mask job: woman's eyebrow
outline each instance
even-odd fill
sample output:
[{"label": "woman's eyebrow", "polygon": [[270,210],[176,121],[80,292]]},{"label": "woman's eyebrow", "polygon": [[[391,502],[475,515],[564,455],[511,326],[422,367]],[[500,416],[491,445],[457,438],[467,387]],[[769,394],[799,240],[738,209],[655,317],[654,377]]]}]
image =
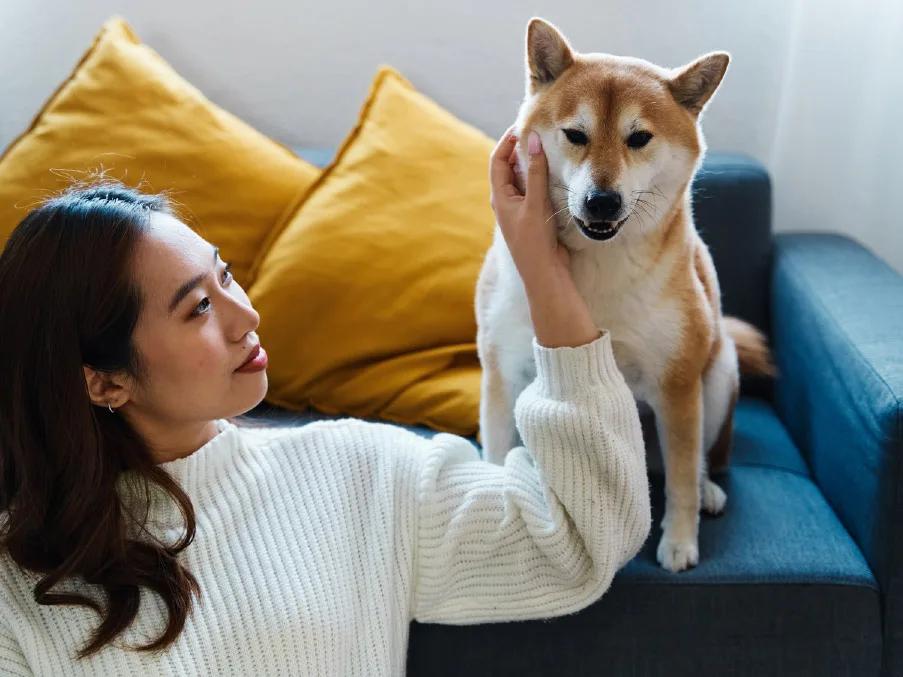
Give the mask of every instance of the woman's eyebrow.
[{"label": "woman's eyebrow", "polygon": [[[168,311],[170,315],[184,298],[206,277],[206,273],[202,273],[192,278],[183,284],[175,293],[169,305]],[[219,247],[213,246],[213,263],[215,267],[219,254]]]}]

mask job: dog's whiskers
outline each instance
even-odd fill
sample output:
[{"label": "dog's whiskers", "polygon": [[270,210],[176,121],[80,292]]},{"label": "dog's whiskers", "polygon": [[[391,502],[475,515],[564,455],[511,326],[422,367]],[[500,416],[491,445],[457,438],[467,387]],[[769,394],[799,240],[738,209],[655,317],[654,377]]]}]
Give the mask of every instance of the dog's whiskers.
[{"label": "dog's whiskers", "polygon": [[563,208],[555,212],[547,219],[545,223],[546,223],[553,218],[563,211],[567,209],[568,209],[568,205],[565,205]]},{"label": "dog's whiskers", "polygon": [[[655,203],[655,198],[663,195],[656,185],[652,187],[656,190],[639,190],[631,192],[634,198],[632,210],[637,209],[643,216],[648,218],[652,221],[654,221],[657,210]],[[652,203],[642,197],[644,195],[652,195]],[[644,220],[643,225],[647,225]]]},{"label": "dog's whiskers", "polygon": [[633,190],[634,199],[630,209],[631,214],[636,213],[640,218],[641,225],[646,228],[646,217],[654,222],[655,216],[655,206],[648,201],[639,196],[643,193],[651,193],[651,191],[645,191]]},{"label": "dog's whiskers", "polygon": [[[637,198],[634,203],[634,209],[638,204],[640,209],[651,218],[654,217],[655,208],[652,204],[645,200]],[[652,213],[648,212],[651,208]]]}]

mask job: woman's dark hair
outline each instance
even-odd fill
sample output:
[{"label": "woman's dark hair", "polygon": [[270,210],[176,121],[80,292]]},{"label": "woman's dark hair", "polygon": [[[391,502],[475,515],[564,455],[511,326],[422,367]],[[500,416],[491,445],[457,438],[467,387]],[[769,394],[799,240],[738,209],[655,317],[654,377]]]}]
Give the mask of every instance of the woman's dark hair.
[{"label": "woman's dark hair", "polygon": [[[146,651],[162,650],[174,641],[183,628],[199,583],[176,558],[194,539],[196,526],[192,502],[175,480],[156,464],[145,441],[120,417],[90,402],[82,364],[104,373],[123,372],[140,382],[147,374],[131,337],[143,306],[142,293],[131,275],[133,256],[154,211],[178,216],[174,203],[166,194],[146,194],[105,176],[89,182],[75,182],[28,213],[11,234],[0,257],[0,417],[0,510],[4,511],[0,534],[2,548],[21,567],[44,575],[34,587],[34,599],[41,605],[78,605],[91,608],[103,619],[77,657],[91,656],[127,628],[138,614],[141,585],[153,590],[164,600],[168,610],[167,626],[157,640],[135,649]],[[117,482],[127,470],[147,508],[155,485],[176,502],[186,524],[184,536],[172,545],[133,536],[145,532],[148,509],[136,516],[133,504],[117,491]],[[84,594],[53,591],[54,586],[70,576],[101,587],[106,595],[106,609]],[[257,427],[251,419],[231,417],[233,424]]]}]

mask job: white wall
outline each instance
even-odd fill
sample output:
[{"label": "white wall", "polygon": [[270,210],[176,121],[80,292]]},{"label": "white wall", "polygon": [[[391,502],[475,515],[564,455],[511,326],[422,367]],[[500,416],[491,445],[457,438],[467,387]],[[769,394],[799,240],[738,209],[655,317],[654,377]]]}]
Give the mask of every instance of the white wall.
[{"label": "white wall", "polygon": [[[312,0],[259,0],[255,3],[228,0],[138,1],[89,0],[50,3],[31,0],[1,0],[0,11],[0,147],[5,147],[26,125],[83,52],[102,22],[114,12],[126,17],[141,38],[214,101],[267,134],[290,145],[336,146],[352,126],[378,63],[393,64],[422,91],[465,120],[496,137],[512,121],[523,91],[523,45],[526,20],[537,14],[560,26],[576,49],[638,56],[665,66],[678,66],[709,50],[724,49],[733,53],[731,69],[703,121],[709,148],[747,152],[771,169],[775,184],[776,230],[819,228],[851,233],[903,270],[903,240],[889,224],[890,210],[872,206],[875,186],[900,183],[901,171],[888,160],[876,162],[859,147],[837,146],[825,154],[836,133],[826,136],[805,89],[811,86],[814,98],[832,96],[842,84],[825,78],[812,85],[808,73],[819,57],[800,50],[794,40],[810,39],[821,49],[837,32],[828,22],[809,26],[816,13],[811,0],[739,2],[649,0],[645,2],[573,0],[569,3],[507,0],[347,2],[316,2]],[[849,166],[842,178],[856,194],[855,215],[836,206],[838,190],[827,178],[827,160]],[[870,21],[863,15],[832,62],[842,62]],[[872,123],[890,122],[879,101],[872,101]],[[870,136],[871,149],[881,151],[879,137]],[[830,123],[848,121],[837,115]]]},{"label": "white wall", "polygon": [[794,21],[792,58],[787,66],[773,148],[767,163],[774,176],[775,209],[781,226],[801,230],[834,230],[848,234],[865,243],[903,273],[903,219],[897,199],[903,191],[903,135],[899,131],[903,99],[903,3],[899,0],[871,0],[855,7],[845,0],[800,0]]}]

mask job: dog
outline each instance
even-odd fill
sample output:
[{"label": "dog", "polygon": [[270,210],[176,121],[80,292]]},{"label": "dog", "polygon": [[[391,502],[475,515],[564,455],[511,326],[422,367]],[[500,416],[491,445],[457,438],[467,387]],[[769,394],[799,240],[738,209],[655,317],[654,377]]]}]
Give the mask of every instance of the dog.
[{"label": "dog", "polygon": [[[653,411],[665,470],[665,512],[656,557],[662,567],[675,573],[698,564],[698,527],[700,506],[711,514],[722,514],[728,496],[708,475],[726,469],[733,433],[733,413],[738,396],[740,372],[773,376],[776,372],[764,335],[750,324],[721,314],[720,289],[710,253],[695,229],[691,207],[690,184],[706,150],[699,117],[722,80],[731,58],[727,52],[710,52],[679,68],[667,69],[638,58],[575,52],[557,27],[535,16],[528,23],[526,34],[526,91],[512,131],[519,138],[511,160],[520,176],[526,176],[528,134],[538,132],[549,166],[549,193],[559,240],[569,249],[572,275],[598,326],[610,332],[614,357],[640,408]],[[497,223],[477,280],[475,304],[478,355],[481,365],[480,437],[485,461],[502,464],[509,449],[521,443],[512,414],[517,396],[536,376],[532,350],[533,329],[524,287]]]}]

